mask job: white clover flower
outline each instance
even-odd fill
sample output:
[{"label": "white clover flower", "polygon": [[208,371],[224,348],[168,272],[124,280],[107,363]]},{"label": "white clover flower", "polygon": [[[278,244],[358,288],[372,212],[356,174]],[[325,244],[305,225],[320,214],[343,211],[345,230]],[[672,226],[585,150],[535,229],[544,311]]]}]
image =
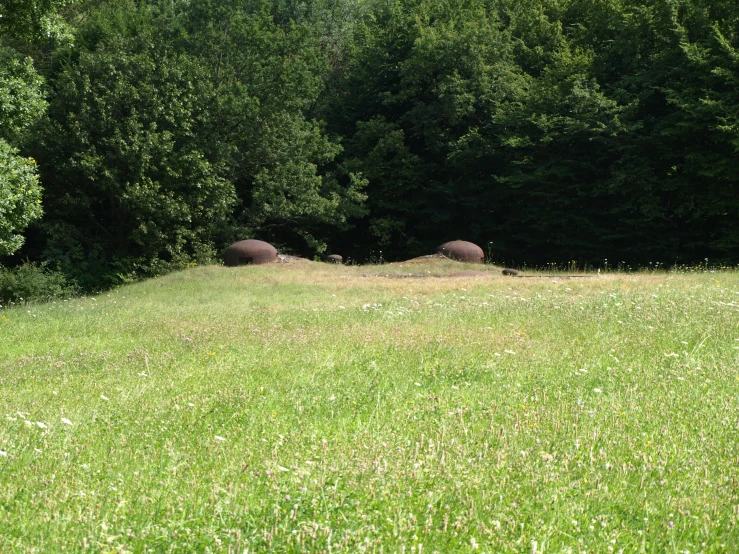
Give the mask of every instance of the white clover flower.
[{"label": "white clover flower", "polygon": [[46,424],[42,422],[36,422],[36,424],[39,428],[43,429],[47,429],[48,428]]},{"label": "white clover flower", "polygon": [[61,418],[61,422],[67,425],[73,425],[73,423],[67,418]]}]

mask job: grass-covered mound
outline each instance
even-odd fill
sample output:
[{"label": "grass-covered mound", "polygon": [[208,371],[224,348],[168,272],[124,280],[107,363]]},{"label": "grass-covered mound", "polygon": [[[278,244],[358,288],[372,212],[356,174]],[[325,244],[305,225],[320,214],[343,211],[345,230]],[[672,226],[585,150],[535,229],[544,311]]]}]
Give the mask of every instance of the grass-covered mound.
[{"label": "grass-covered mound", "polygon": [[411,267],[416,278],[398,279],[406,267],[359,268],[318,264],[197,268],[92,297],[0,311],[0,551],[182,552],[203,551],[566,552],[727,551],[739,544],[736,522],[739,502],[739,274],[723,273],[595,276],[590,280],[514,279],[492,272],[490,278],[434,278],[466,267],[454,263]]}]

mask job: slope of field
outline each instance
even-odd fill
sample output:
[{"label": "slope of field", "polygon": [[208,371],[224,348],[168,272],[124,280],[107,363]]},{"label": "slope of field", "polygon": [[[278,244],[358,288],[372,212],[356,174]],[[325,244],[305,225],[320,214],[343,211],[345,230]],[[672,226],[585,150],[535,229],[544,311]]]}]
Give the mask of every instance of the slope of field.
[{"label": "slope of field", "polygon": [[461,264],[428,262],[404,266],[347,267],[316,264],[197,268],[127,287],[100,296],[0,311],[0,552],[252,552],[265,551],[382,552],[721,552],[735,550],[739,538],[739,273],[600,275],[587,279],[479,277],[437,277],[470,268]]}]

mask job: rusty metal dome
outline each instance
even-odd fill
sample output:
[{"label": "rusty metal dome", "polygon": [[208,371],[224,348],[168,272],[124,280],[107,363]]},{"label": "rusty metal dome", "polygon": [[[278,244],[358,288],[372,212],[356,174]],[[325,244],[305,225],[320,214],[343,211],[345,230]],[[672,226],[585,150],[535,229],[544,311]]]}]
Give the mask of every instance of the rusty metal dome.
[{"label": "rusty metal dome", "polygon": [[270,244],[263,241],[252,239],[237,242],[231,245],[225,250],[225,266],[236,266],[248,264],[263,264],[272,262],[277,259],[277,250]]},{"label": "rusty metal dome", "polygon": [[475,244],[467,241],[455,240],[443,244],[437,248],[437,252],[451,259],[462,262],[484,264],[484,254],[482,249]]}]

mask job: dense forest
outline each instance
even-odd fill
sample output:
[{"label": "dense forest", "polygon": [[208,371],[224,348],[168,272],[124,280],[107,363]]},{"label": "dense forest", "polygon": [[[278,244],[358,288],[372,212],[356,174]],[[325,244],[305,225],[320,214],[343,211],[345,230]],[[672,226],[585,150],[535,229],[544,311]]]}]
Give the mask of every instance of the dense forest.
[{"label": "dense forest", "polygon": [[431,252],[439,243],[457,238],[474,241],[506,263],[542,265],[555,262],[648,264],[652,263],[739,262],[739,2],[728,0],[4,0],[0,7],[0,263],[42,262],[84,289],[94,289],[214,259],[234,240],[261,237],[285,251],[311,257],[333,251],[360,261],[378,257],[400,259]]}]

